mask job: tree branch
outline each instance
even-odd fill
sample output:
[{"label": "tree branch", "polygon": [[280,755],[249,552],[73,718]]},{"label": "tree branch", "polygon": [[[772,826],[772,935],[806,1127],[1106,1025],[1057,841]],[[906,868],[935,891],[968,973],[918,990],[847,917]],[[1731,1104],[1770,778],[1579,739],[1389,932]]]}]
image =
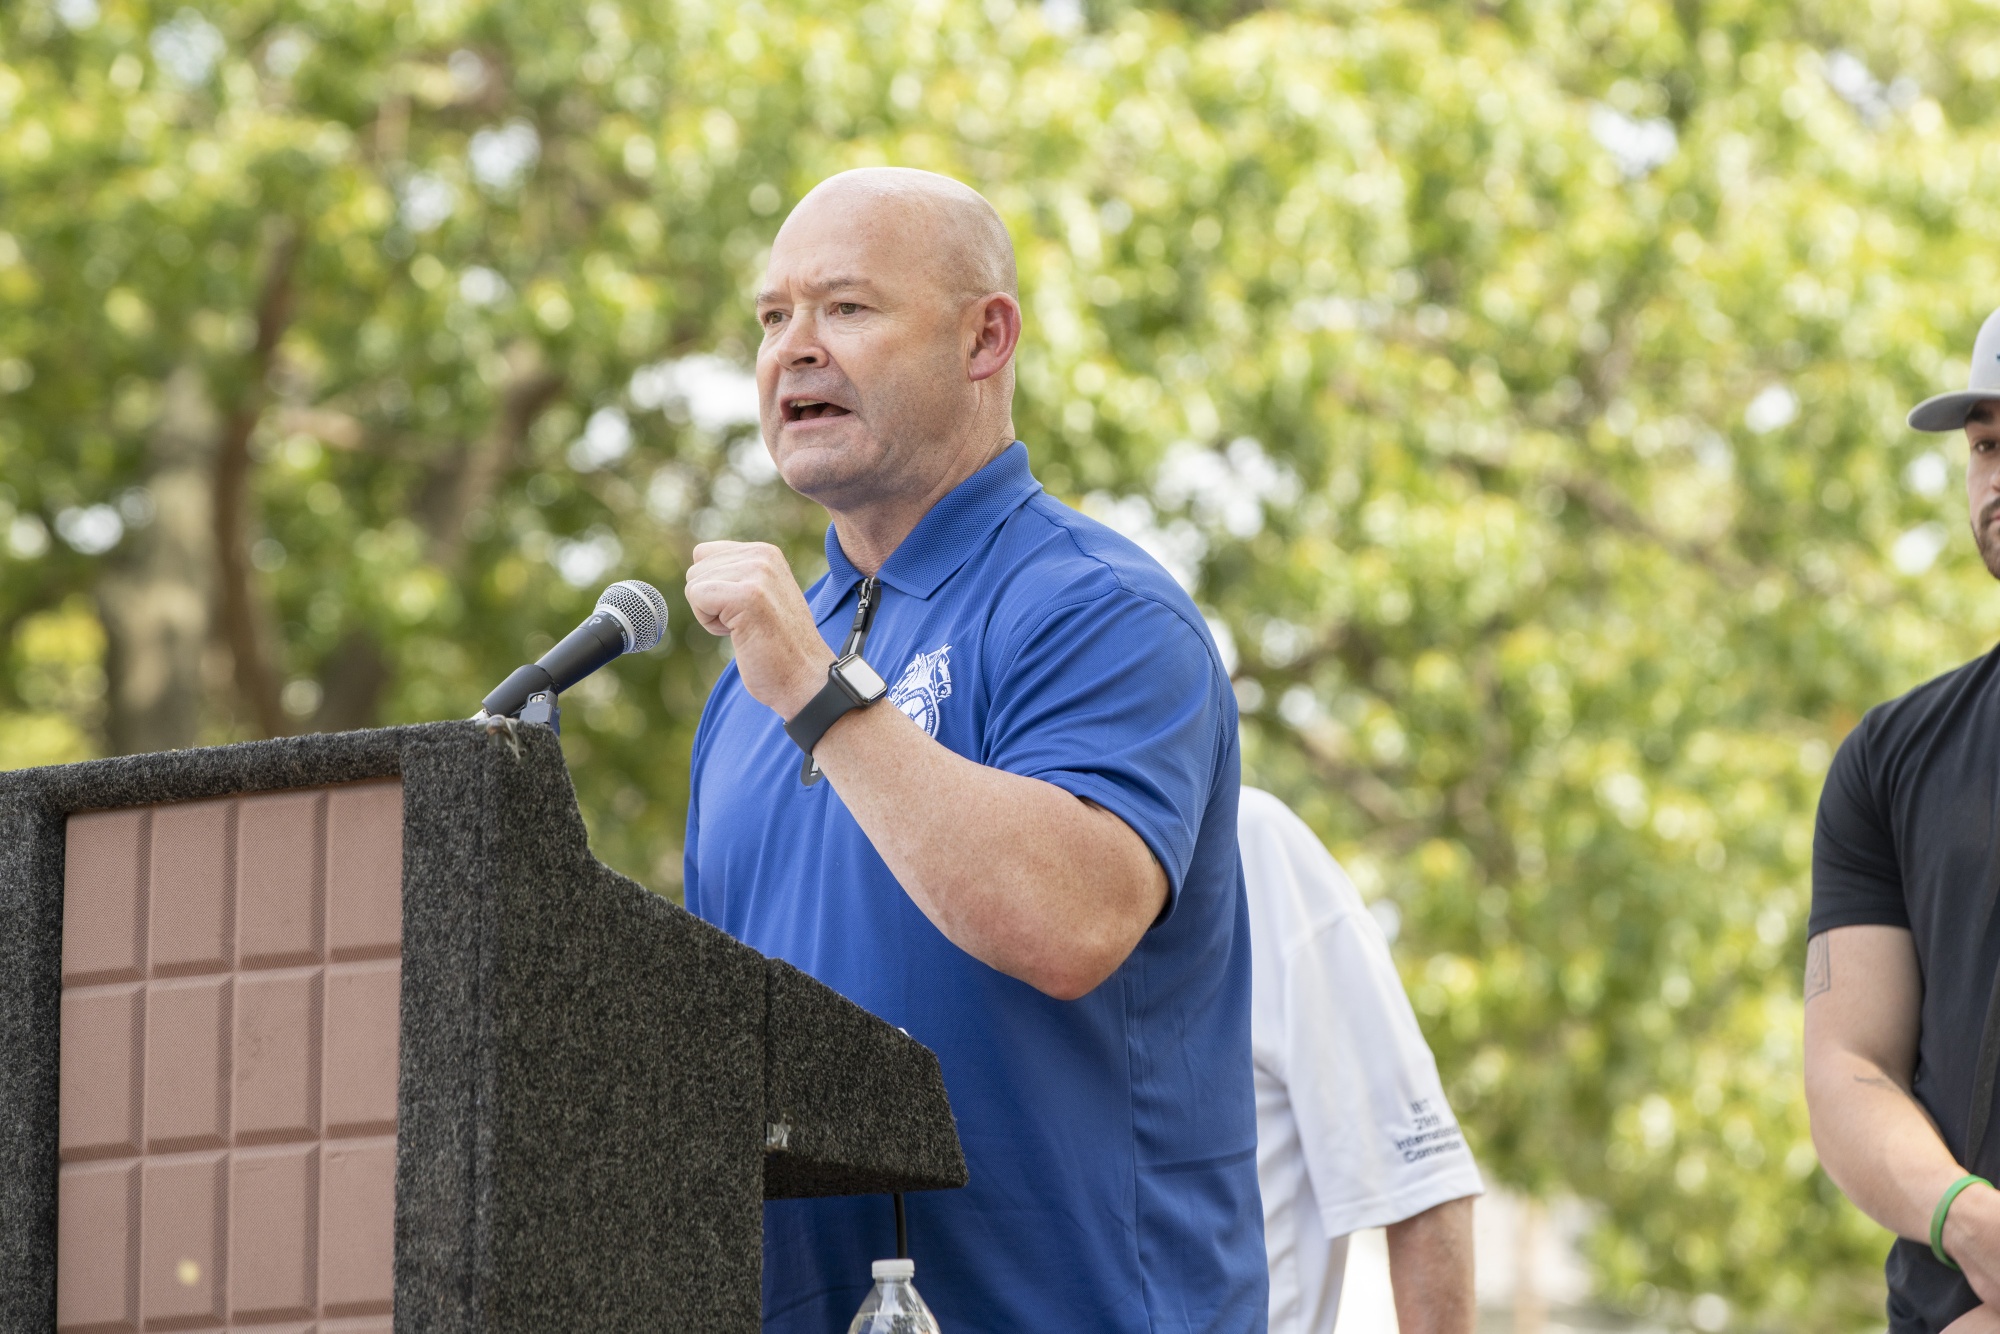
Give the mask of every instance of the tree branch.
[{"label": "tree branch", "polygon": [[516,461],[530,428],[563,388],[564,376],[546,368],[538,345],[523,340],[508,347],[505,357],[508,369],[495,418],[481,439],[456,451],[448,467],[436,476],[420,512],[430,538],[430,561],[448,573],[455,572],[464,555],[466,522],[472,514],[490,503]]},{"label": "tree branch", "polygon": [[1413,846],[1427,834],[1427,823],[1409,813],[1401,795],[1390,785],[1364,767],[1354,764],[1340,749],[1309,729],[1293,728],[1293,734],[1305,756],[1325,784],[1339,791],[1374,824],[1369,837],[1396,847]]},{"label": "tree branch", "polygon": [[[414,508],[428,536],[430,561],[448,575],[456,575],[464,561],[469,516],[492,503],[519,458],[530,428],[564,388],[564,376],[547,369],[538,346],[524,340],[506,350],[508,371],[494,420],[478,441],[458,447],[432,474]],[[380,697],[392,679],[392,669],[382,647],[367,629],[357,627],[344,637],[322,669],[323,698],[311,722],[314,730],[338,730],[368,726],[374,722]]]},{"label": "tree branch", "polygon": [[1596,478],[1571,473],[1548,478],[1567,498],[1579,504],[1599,522],[1645,540],[1690,563],[1701,566],[1732,586],[1743,587],[1755,582],[1756,572],[1730,556],[1719,544],[1706,544],[1680,539],[1665,532],[1630,505],[1615,488]]},{"label": "tree branch", "polygon": [[249,546],[250,439],[263,411],[268,373],[292,314],[294,269],[302,241],[296,225],[281,223],[272,238],[256,314],[256,332],[237,397],[226,416],[216,453],[213,478],[215,541],[222,636],[232,655],[235,685],[257,731],[268,738],[289,731],[280,698],[280,683],[268,647],[269,636],[256,595]]}]

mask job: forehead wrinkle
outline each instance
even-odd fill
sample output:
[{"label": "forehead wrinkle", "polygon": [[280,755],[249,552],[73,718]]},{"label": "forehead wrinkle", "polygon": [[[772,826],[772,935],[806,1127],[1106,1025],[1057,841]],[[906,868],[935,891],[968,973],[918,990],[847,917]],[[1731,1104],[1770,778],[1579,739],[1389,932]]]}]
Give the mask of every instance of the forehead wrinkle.
[{"label": "forehead wrinkle", "polygon": [[[856,275],[837,275],[819,279],[800,279],[792,284],[808,296],[817,296],[844,289],[860,289],[873,293],[877,286],[869,279]],[[756,300],[758,304],[771,304],[783,299],[784,292],[774,287],[768,287],[758,293]]]}]

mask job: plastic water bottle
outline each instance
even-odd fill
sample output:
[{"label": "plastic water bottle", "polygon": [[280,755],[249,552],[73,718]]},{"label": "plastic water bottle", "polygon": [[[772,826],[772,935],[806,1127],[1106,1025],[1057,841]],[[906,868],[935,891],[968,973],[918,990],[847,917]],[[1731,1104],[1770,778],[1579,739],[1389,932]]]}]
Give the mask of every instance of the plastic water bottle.
[{"label": "plastic water bottle", "polygon": [[849,1326],[848,1334],[940,1334],[937,1322],[913,1286],[914,1262],[907,1258],[873,1261],[872,1274],[875,1285]]}]

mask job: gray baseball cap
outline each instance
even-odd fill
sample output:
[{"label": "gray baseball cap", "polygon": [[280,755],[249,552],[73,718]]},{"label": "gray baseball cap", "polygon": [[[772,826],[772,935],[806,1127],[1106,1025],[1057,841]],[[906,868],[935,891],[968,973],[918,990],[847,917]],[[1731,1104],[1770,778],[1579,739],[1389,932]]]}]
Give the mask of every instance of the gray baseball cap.
[{"label": "gray baseball cap", "polygon": [[1967,389],[1933,396],[1912,409],[1907,419],[1911,428],[1931,432],[1948,432],[1963,428],[1972,409],[1982,402],[2000,400],[2000,310],[1996,310],[1983,323],[1976,338]]}]

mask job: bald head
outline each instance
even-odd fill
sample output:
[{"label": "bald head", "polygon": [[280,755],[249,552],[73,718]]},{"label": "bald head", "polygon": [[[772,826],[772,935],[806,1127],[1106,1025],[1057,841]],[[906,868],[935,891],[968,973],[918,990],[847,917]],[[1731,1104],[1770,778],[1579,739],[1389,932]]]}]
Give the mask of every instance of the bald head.
[{"label": "bald head", "polygon": [[1018,299],[1017,269],[1011,238],[993,206],[979,192],[947,176],[910,168],[879,167],[850,170],[826,179],[806,195],[794,209],[778,235],[780,245],[789,231],[829,224],[891,234],[900,253],[926,268],[946,296],[965,300],[1000,291]]},{"label": "bald head", "polygon": [[903,168],[845,172],[820,184],[798,203],[773,242],[756,311],[763,335],[757,359],[764,439],[786,483],[832,510],[850,558],[886,553],[936,499],[995,456],[1012,440],[1013,355],[1022,329],[1012,244],[996,212],[978,193],[947,177]]}]

